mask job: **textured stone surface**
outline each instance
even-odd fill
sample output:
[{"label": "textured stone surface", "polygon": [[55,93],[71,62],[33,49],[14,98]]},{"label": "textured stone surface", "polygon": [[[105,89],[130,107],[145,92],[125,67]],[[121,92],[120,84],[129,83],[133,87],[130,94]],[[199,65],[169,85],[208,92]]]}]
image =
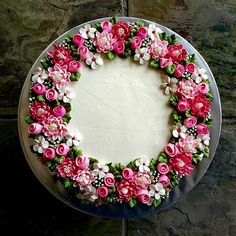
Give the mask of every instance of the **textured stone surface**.
[{"label": "textured stone surface", "polygon": [[194,1],[188,0],[76,0],[51,0],[31,1],[1,0],[0,5],[0,90],[0,177],[1,181],[0,208],[0,235],[13,235],[14,231],[21,235],[104,235],[121,235],[121,221],[117,221],[96,218],[76,211],[66,206],[51,195],[37,180],[31,172],[24,158],[18,138],[16,117],[18,100],[24,80],[32,64],[46,46],[62,33],[79,24],[96,18],[117,15],[128,15],[149,19],[169,27],[187,39],[204,57],[210,66],[216,78],[221,96],[224,116],[221,138],[215,157],[204,177],[196,187],[171,208],[153,216],[138,220],[128,220],[127,225],[127,236],[160,235],[208,235],[217,236],[227,235],[232,236],[236,235],[236,110],[236,61],[235,56],[236,46],[235,42],[236,30],[236,2],[231,0]]}]

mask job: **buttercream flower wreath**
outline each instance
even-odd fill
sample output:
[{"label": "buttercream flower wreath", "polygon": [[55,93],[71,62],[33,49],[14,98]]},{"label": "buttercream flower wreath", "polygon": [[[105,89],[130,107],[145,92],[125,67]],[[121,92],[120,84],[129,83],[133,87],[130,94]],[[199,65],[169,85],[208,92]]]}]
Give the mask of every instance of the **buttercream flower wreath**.
[{"label": "buttercream flower wreath", "polygon": [[[188,54],[182,45],[178,41],[175,35],[168,35],[154,24],[146,26],[141,22],[130,23],[119,20],[114,17],[109,20],[105,20],[94,25],[87,25],[79,29],[78,34],[66,36],[62,43],[53,45],[54,50],[47,52],[47,56],[41,59],[41,65],[31,77],[32,84],[29,96],[29,114],[25,119],[28,124],[28,131],[33,141],[32,150],[39,158],[55,175],[64,185],[66,189],[76,196],[84,204],[112,204],[126,202],[132,207],[139,203],[157,207],[179,183],[182,176],[189,175],[199,161],[209,156],[209,147],[210,133],[208,129],[211,125],[210,109],[213,98],[209,88],[209,81],[204,68],[198,67],[194,54]],[[108,163],[104,165],[100,164],[98,160],[85,156],[79,147],[80,137],[78,130],[70,130],[68,126],[71,108],[70,102],[72,98],[70,88],[71,81],[77,81],[80,77],[80,66],[82,62],[93,69],[97,69],[104,64],[101,54],[105,54],[110,60],[120,57],[124,58],[131,57],[138,63],[142,64],[147,63],[155,70],[162,69],[166,75],[162,85],[165,94],[170,96],[169,102],[173,109],[171,116],[173,123],[172,137],[161,153],[157,157],[150,160],[145,157],[139,157],[132,161],[126,166],[120,163],[116,164]]]}]

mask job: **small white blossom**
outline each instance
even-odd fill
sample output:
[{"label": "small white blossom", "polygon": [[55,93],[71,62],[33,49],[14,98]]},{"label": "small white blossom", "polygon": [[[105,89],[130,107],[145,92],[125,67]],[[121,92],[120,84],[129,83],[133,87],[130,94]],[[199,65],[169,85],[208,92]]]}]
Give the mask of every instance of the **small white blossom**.
[{"label": "small white blossom", "polygon": [[163,79],[163,84],[162,82],[161,88],[165,89],[164,90],[164,92],[166,95],[170,95],[170,93],[175,93],[177,90],[177,85],[176,85],[178,81],[177,79],[173,77],[171,79],[169,76],[165,76]]},{"label": "small white blossom", "polygon": [[200,150],[204,150],[205,148],[205,146],[209,146],[210,137],[209,134],[205,134],[207,135],[199,135],[197,136],[197,140],[198,146]]},{"label": "small white blossom", "polygon": [[150,171],[149,166],[148,168],[150,162],[148,158],[145,156],[143,156],[141,157],[135,161],[136,166],[138,167],[140,172],[148,172]]},{"label": "small white blossom", "polygon": [[39,153],[42,154],[44,150],[45,149],[49,147],[49,142],[46,140],[45,139],[43,136],[39,136],[38,139],[34,139],[34,141],[37,143],[33,145],[33,149],[34,151]]},{"label": "small white blossom", "polygon": [[43,84],[45,79],[49,78],[48,77],[48,76],[47,72],[43,69],[39,67],[38,66],[37,70],[32,77],[32,82],[34,83],[38,83]]},{"label": "small white blossom", "polygon": [[79,31],[81,35],[84,39],[93,39],[95,36],[96,28],[90,27],[92,26],[88,24],[87,23],[84,27],[79,30]]},{"label": "small white blossom", "polygon": [[84,189],[85,192],[84,193],[80,193],[75,196],[79,199],[85,199],[90,201],[93,202],[98,198],[96,191],[96,188],[91,185],[87,185]]},{"label": "small white blossom", "polygon": [[59,88],[59,93],[58,98],[59,100],[63,100],[63,102],[68,103],[70,102],[73,97],[73,96],[72,92],[68,86],[63,86]]},{"label": "small white blossom", "polygon": [[86,64],[90,66],[91,66],[92,69],[98,69],[102,64],[103,66],[103,61],[99,54],[95,55],[94,56],[91,52],[90,56],[86,59]]},{"label": "small white blossom", "polygon": [[206,69],[198,67],[198,69],[197,67],[195,71],[191,76],[191,77],[197,84],[203,81],[204,80],[208,79],[207,73],[206,75],[205,72],[206,74]]},{"label": "small white blossom", "polygon": [[175,138],[181,137],[182,138],[186,138],[187,134],[186,135],[187,129],[184,125],[180,124],[182,123],[177,123],[174,127],[173,125],[173,129],[172,133]]},{"label": "small white blossom", "polygon": [[150,189],[149,193],[151,197],[153,197],[158,200],[159,198],[160,200],[160,197],[165,195],[165,189],[164,189],[162,184],[161,183],[157,183],[154,185],[150,185]]},{"label": "small white blossom", "polygon": [[148,28],[148,34],[153,42],[155,39],[159,39],[159,34],[163,32],[161,29],[154,24],[150,24]]},{"label": "small white blossom", "polygon": [[78,130],[74,129],[73,129],[71,130],[70,130],[68,134],[65,137],[67,140],[66,144],[69,146],[75,145],[73,146],[79,146],[81,140],[81,136]]},{"label": "small white blossom", "polygon": [[94,163],[93,166],[94,170],[91,172],[95,175],[93,176],[97,176],[100,178],[98,179],[104,178],[104,177],[109,170],[109,167],[107,165],[103,165],[99,163]]},{"label": "small white blossom", "polygon": [[135,61],[139,61],[140,64],[143,64],[150,59],[150,55],[148,50],[149,49],[144,47],[142,48],[137,48],[135,51],[134,59]]}]

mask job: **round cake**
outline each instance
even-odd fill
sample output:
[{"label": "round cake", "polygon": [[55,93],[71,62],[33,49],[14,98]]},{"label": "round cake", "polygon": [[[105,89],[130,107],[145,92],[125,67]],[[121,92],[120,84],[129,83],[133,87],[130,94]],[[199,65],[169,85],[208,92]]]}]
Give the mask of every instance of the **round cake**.
[{"label": "round cake", "polygon": [[178,40],[175,34],[169,35],[155,24],[145,24],[141,21],[134,21],[130,22],[113,18],[99,21],[95,24],[86,24],[78,29],[75,33],[66,35],[62,40],[57,40],[41,59],[40,64],[35,68],[27,85],[28,95],[25,120],[25,128],[30,136],[23,142],[34,153],[31,157],[49,168],[53,177],[54,184],[63,186],[68,196],[75,198],[82,204],[100,207],[104,205],[126,205],[132,208],[138,204],[150,207],[156,207],[163,202],[181,181],[182,177],[191,175],[192,171],[201,160],[209,157],[209,147],[211,119],[211,106],[213,99],[206,70],[198,65],[195,54],[188,52],[184,46]]}]

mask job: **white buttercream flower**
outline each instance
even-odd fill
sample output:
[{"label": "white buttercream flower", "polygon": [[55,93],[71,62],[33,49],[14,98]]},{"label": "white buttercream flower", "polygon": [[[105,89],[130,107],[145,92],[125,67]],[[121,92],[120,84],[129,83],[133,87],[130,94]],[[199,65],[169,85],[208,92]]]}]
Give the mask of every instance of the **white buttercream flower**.
[{"label": "white buttercream flower", "polygon": [[161,183],[157,183],[154,185],[150,185],[150,189],[149,193],[151,197],[153,197],[158,200],[159,198],[160,200],[160,197],[165,195],[165,189],[164,189],[162,184]]},{"label": "white buttercream flower", "polygon": [[210,137],[209,134],[205,134],[207,135],[198,135],[197,138],[197,143],[200,150],[204,150],[205,148],[205,146],[209,146]]},{"label": "white buttercream flower", "polygon": [[163,32],[161,29],[154,24],[150,24],[148,28],[148,34],[153,42],[155,39],[159,39],[159,34]]},{"label": "white buttercream flower", "polygon": [[184,125],[180,124],[182,123],[177,123],[174,127],[173,125],[173,129],[172,133],[175,138],[181,137],[182,138],[186,138],[187,134],[186,135],[187,129]]},{"label": "white buttercream flower", "polygon": [[142,47],[144,48],[137,48],[135,51],[134,59],[135,61],[139,61],[140,64],[143,64],[150,59],[150,55],[148,51],[148,48]]},{"label": "white buttercream flower", "polygon": [[203,81],[204,80],[208,79],[207,73],[206,75],[205,72],[206,74],[206,69],[198,67],[195,71],[191,76],[191,77],[197,84]]},{"label": "white buttercream flower", "polygon": [[95,36],[96,28],[90,27],[92,26],[88,24],[87,23],[84,27],[79,30],[79,31],[81,35],[84,39],[89,39],[91,38],[92,40]]},{"label": "white buttercream flower", "polygon": [[91,185],[87,185],[84,189],[84,191],[86,192],[82,193],[81,192],[76,195],[77,198],[80,199],[85,199],[90,201],[93,202],[98,198],[96,191],[96,188]]},{"label": "white buttercream flower", "polygon": [[33,145],[33,149],[34,151],[39,153],[42,154],[44,150],[45,149],[49,147],[49,142],[46,140],[45,139],[43,136],[40,136],[36,139],[33,140],[37,143]]},{"label": "white buttercream flower", "polygon": [[91,52],[90,56],[86,59],[86,64],[90,66],[91,66],[92,69],[98,69],[102,64],[103,66],[103,61],[99,54],[93,55]]},{"label": "white buttercream flower", "polygon": [[93,166],[94,170],[91,172],[95,175],[93,176],[97,176],[100,178],[98,179],[104,178],[104,177],[109,170],[109,167],[106,165],[105,165],[98,163],[94,163]]},{"label": "white buttercream flower", "polygon": [[65,137],[67,140],[66,144],[69,146],[79,146],[81,140],[81,136],[78,130],[74,129],[70,130],[68,134]]},{"label": "white buttercream flower", "polygon": [[45,79],[49,78],[48,77],[48,76],[47,72],[43,69],[39,67],[38,67],[36,71],[32,77],[32,82],[34,83],[38,83],[43,84]]},{"label": "white buttercream flower", "polygon": [[143,156],[141,157],[135,161],[136,166],[138,167],[140,172],[146,172],[144,171],[148,172],[150,171],[149,166],[148,168],[150,162],[148,158],[145,156]]},{"label": "white buttercream flower", "polygon": [[171,79],[169,76],[165,76],[163,79],[163,84],[162,82],[161,88],[165,89],[164,92],[166,95],[170,95],[170,93],[175,93],[177,90],[177,85],[176,85],[178,81],[177,79],[173,77]]},{"label": "white buttercream flower", "polygon": [[68,86],[63,86],[59,88],[59,92],[58,99],[60,100],[64,100],[62,101],[66,103],[70,102],[73,97],[73,96],[72,92]]}]

